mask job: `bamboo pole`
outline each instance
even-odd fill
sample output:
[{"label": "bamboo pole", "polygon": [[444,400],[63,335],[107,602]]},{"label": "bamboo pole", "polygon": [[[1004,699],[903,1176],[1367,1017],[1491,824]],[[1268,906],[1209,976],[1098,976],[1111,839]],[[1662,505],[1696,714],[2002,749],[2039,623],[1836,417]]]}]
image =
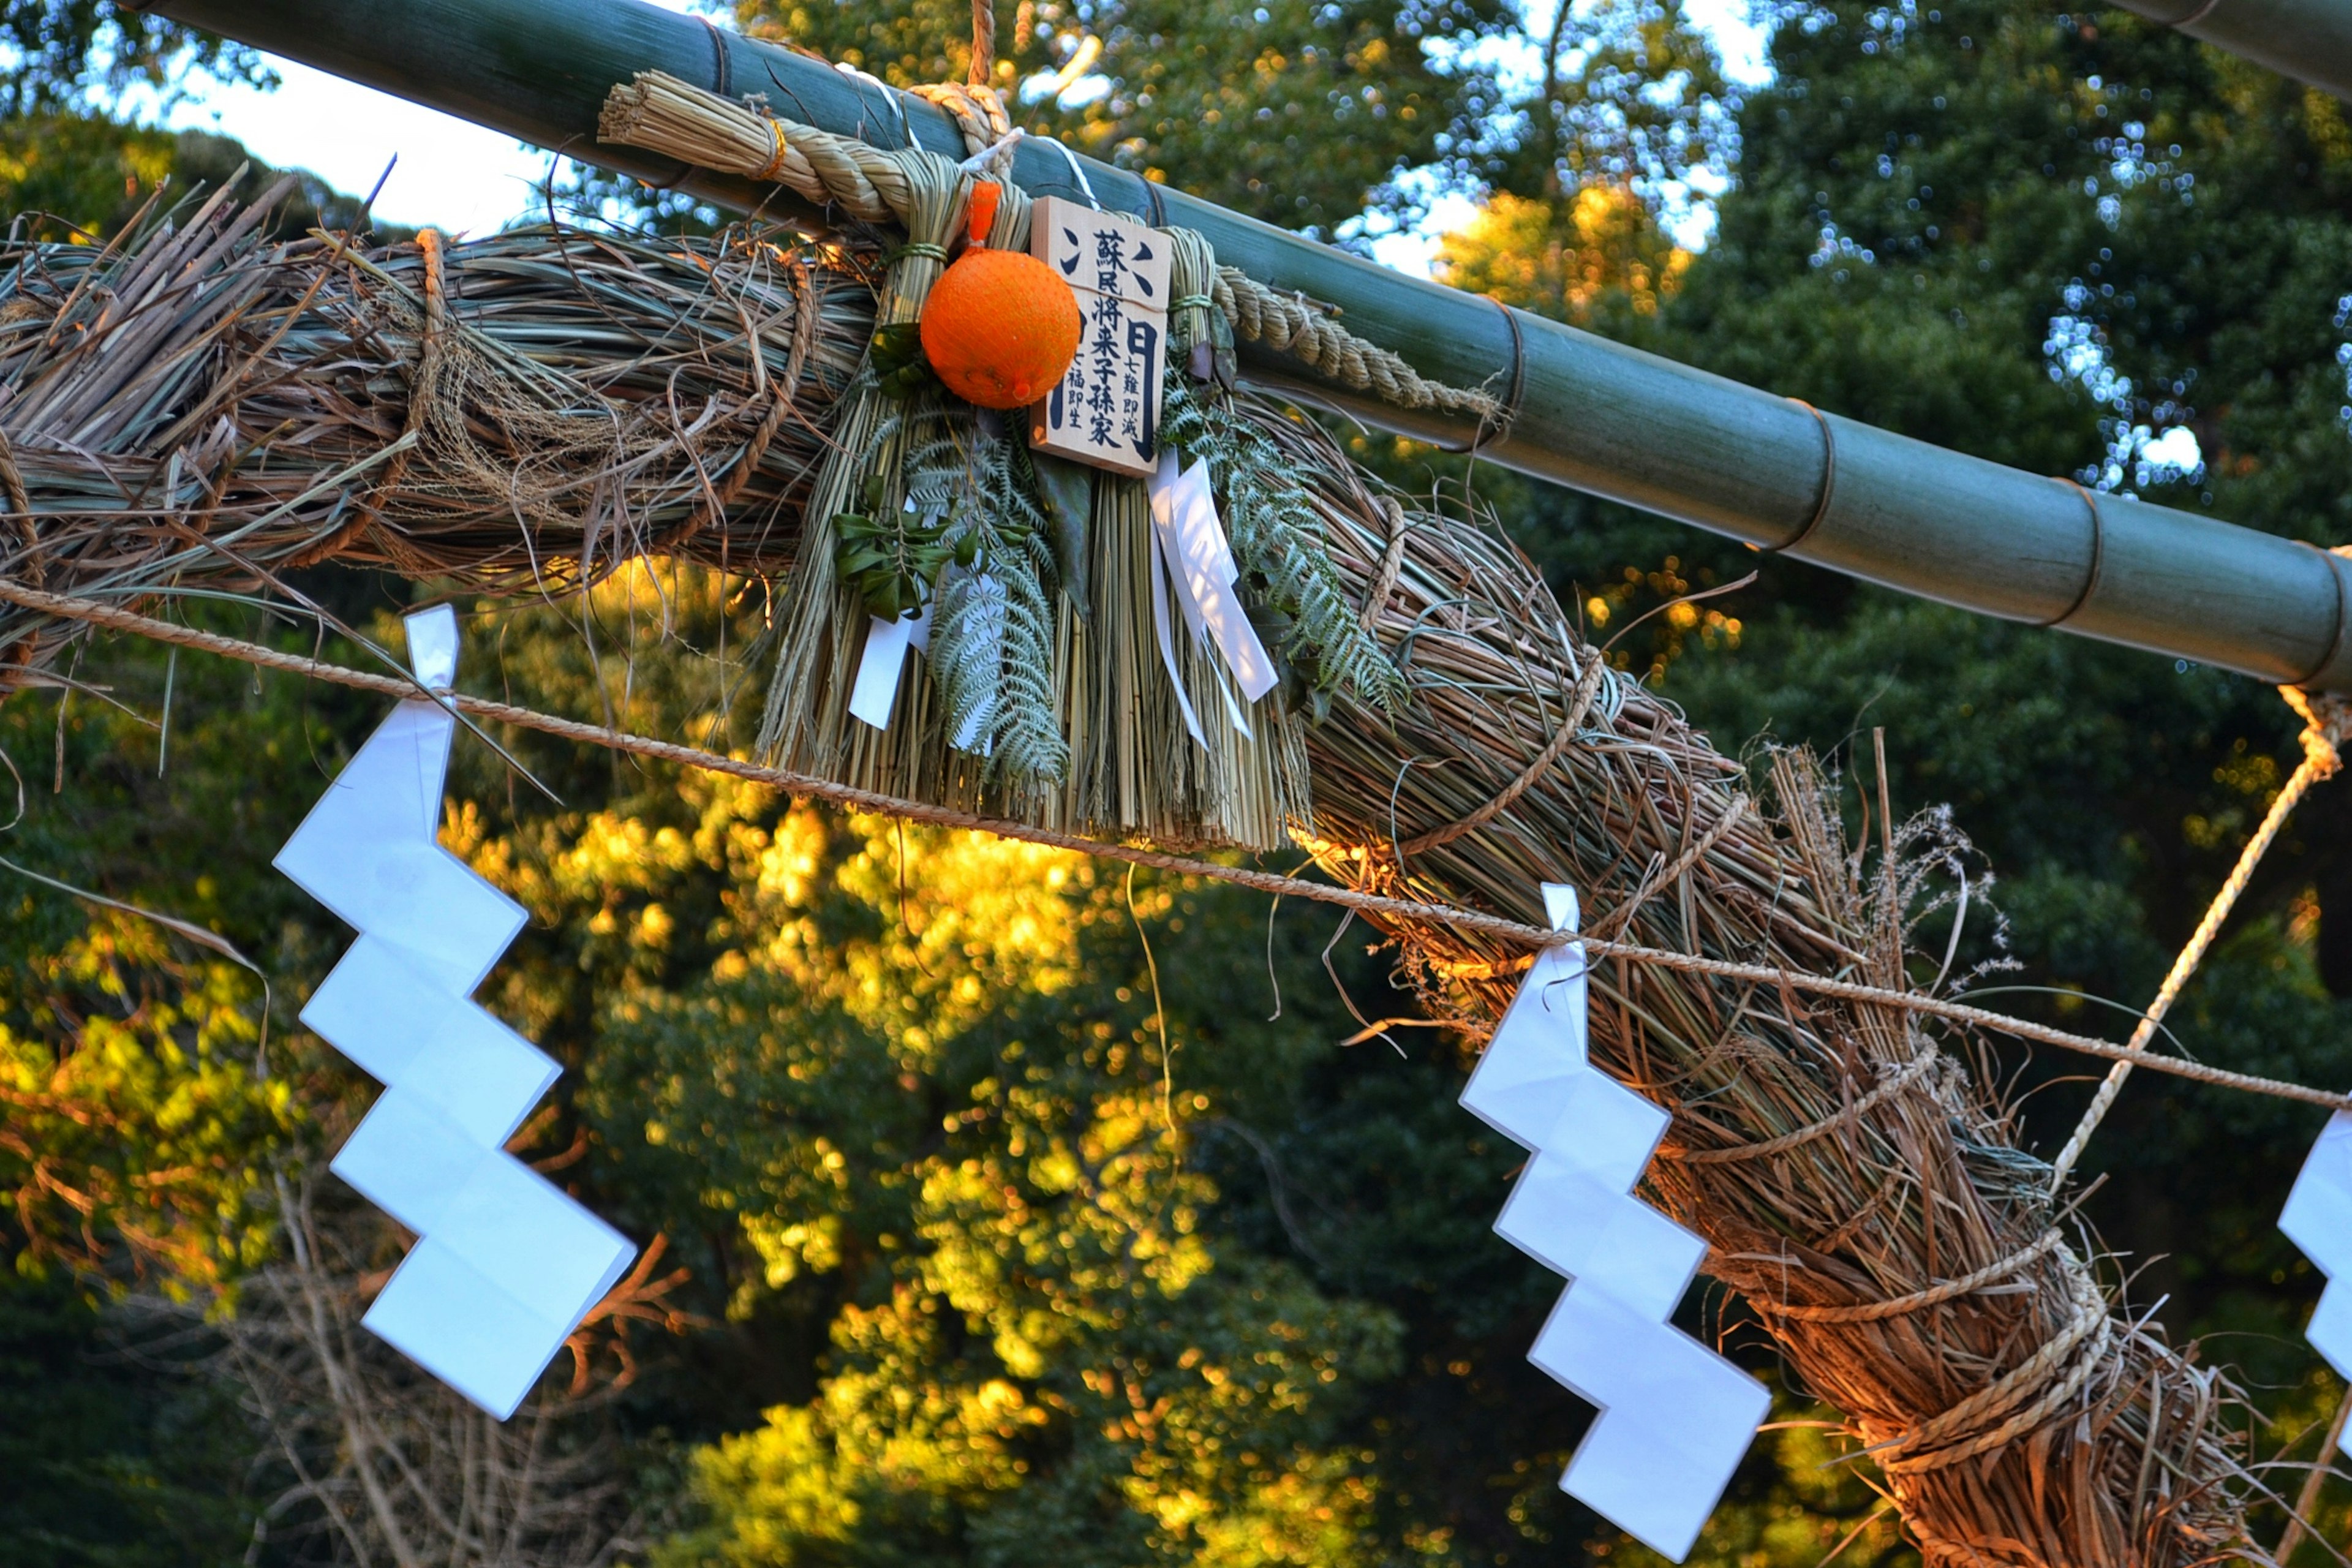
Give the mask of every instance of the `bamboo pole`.
[{"label": "bamboo pole", "polygon": [[[1478,449],[1502,465],[1920,596],[2287,683],[2352,694],[2352,564],[2295,542],[1991,464],[1866,426],[1370,263],[1033,139],[1017,149],[1013,177],[1032,192],[1076,193],[1078,170],[1103,205],[1201,230],[1223,262],[1339,308],[1351,331],[1398,351],[1433,379],[1517,395],[1517,417]],[[730,95],[758,92],[793,119],[890,146],[907,140],[961,157],[961,139],[939,109],[810,58],[635,0],[152,0],[151,9],[562,152],[740,210],[775,209],[774,195],[740,181],[596,144],[594,126],[607,89],[644,69],[657,69]],[[1339,387],[1278,353],[1244,349],[1251,379],[1404,435],[1465,448],[1480,434],[1457,417],[1400,411]],[[2342,10],[2346,0],[2221,0],[2217,9],[2297,5]]]},{"label": "bamboo pole", "polygon": [[2292,79],[2317,86],[2340,97],[2352,96],[2352,0],[2116,0],[2122,7],[2267,67]]}]

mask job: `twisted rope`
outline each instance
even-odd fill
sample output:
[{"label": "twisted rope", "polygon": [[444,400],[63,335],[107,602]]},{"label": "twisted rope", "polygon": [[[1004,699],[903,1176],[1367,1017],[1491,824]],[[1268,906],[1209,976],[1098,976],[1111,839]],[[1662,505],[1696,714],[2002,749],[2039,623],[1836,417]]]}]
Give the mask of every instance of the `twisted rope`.
[{"label": "twisted rope", "polygon": [[1592,927],[1592,935],[1605,937],[1623,927],[1648,900],[1673,886],[1713,849],[1738,821],[1750,805],[1748,796],[1735,795],[1717,821],[1654,880],[1647,871],[1633,891]]},{"label": "twisted rope", "polygon": [[[2085,1271],[2069,1270],[2074,1289],[2067,1326],[2019,1366],[1969,1397],[1906,1432],[1894,1444],[1875,1451],[1882,1469],[1891,1476],[1911,1475],[1944,1468],[2002,1448],[2073,1400],[2104,1366],[2115,1330],[2104,1296]],[[2072,1358],[2072,1367],[2053,1383],[2049,1381]],[[1987,1429],[1982,1424],[2006,1413],[2006,1419]],[[2088,1347],[2078,1358],[2074,1353],[2087,1343]]]},{"label": "twisted rope", "polygon": [[[2281,694],[2306,722],[2300,737],[2305,756],[2279,794],[2161,984],[2157,996],[2132,1033],[2126,1049],[2144,1052],[2169,1009],[2201,963],[2224,921],[2289,816],[2312,785],[2334,775],[2342,766],[2337,748],[2352,730],[2352,705],[2334,698],[2308,695],[2290,687],[2282,687]],[[2112,1068],[2053,1164],[2050,1191],[2058,1191],[2130,1076],[2133,1062],[2125,1058]]]},{"label": "twisted rope", "polygon": [[978,79],[971,84],[920,84],[910,89],[916,96],[937,106],[954,121],[969,153],[977,154],[1006,139],[1013,126],[1000,92]]},{"label": "twisted rope", "polygon": [[1454,387],[1424,378],[1395,353],[1352,335],[1299,295],[1280,293],[1231,266],[1219,268],[1211,294],[1239,336],[1288,354],[1353,390],[1367,391],[1396,407],[1441,410],[1473,415],[1483,422],[1496,418],[1502,405],[1486,391]]},{"label": "twisted rope", "polygon": [[256,666],[400,699],[424,698],[457,713],[769,785],[790,795],[946,827],[968,830],[1342,908],[1391,921],[1443,925],[1534,950],[1581,942],[1590,955],[1894,1008],[2109,1060],[2123,1060],[2192,1080],[2338,1110],[2352,1110],[2352,1096],[2151,1054],[1923,994],[1891,990],[1771,965],[1751,964],[1557,931],[1476,910],[1400,899],[1115,843],[875,792],[486,699],[427,690],[410,677],[373,674],[167,622],[100,603],[47,593],[0,579],[0,599],[29,609],[215,654]]},{"label": "twisted rope", "polygon": [[[792,121],[770,116],[660,72],[645,72],[612,89],[600,115],[599,139],[782,186],[815,206],[836,209],[866,222],[904,222],[909,190],[904,160],[950,161],[916,150],[889,153]],[[1451,387],[1422,376],[1395,353],[1354,336],[1299,296],[1281,294],[1234,268],[1219,268],[1211,295],[1239,337],[1288,354],[1342,385],[1406,409],[1438,409],[1493,420],[1500,405],[1486,392]],[[994,92],[982,87],[929,86],[916,91],[954,117],[968,147],[983,148],[1001,142],[1011,123]]]},{"label": "twisted rope", "polygon": [[1771,1316],[1788,1321],[1850,1324],[1867,1323],[1928,1309],[1962,1297],[2022,1271],[2062,1243],[2062,1234],[2053,1227],[2030,1245],[1964,1277],[1921,1290],[1879,1301],[1852,1305],[1806,1305],[1780,1302],[1763,1297],[1752,1298],[1752,1305]]},{"label": "twisted rope", "polygon": [[[1773,1156],[1832,1134],[1904,1091],[1928,1073],[1943,1058],[1933,1047],[1922,1051],[1872,1089],[1831,1116],[1781,1136],[1754,1143],[1716,1150],[1688,1151],[1668,1147],[1659,1150],[1662,1156],[1695,1165],[1730,1163]],[[1851,1312],[1859,1309],[1826,1308],[1789,1308],[1783,1315],[1801,1318],[1811,1313]],[[1822,1318],[1815,1321],[1874,1321],[1869,1317],[1846,1319]],[[1892,1311],[1881,1311],[1876,1316],[1893,1315]]]}]

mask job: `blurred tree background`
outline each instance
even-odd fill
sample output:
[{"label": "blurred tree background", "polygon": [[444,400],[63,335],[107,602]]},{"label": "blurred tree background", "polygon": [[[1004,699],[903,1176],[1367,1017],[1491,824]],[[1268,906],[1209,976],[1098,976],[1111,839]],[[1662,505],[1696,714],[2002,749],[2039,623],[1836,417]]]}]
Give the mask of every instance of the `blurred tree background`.
[{"label": "blurred tree background", "polygon": [[[445,837],[533,913],[485,999],[568,1069],[519,1148],[660,1255],[659,1310],[610,1329],[547,1385],[588,1427],[607,1556],[674,1564],[1497,1564],[1651,1559],[1555,1490],[1585,1414],[1522,1359],[1559,1283],[1487,1231],[1517,1160],[1453,1105],[1465,1062],[1434,1030],[1339,1046],[1367,1018],[1407,1011],[1377,952],[1319,912],[994,842],[809,809],[749,787],[503,735],[558,805],[477,744],[460,746]],[[1273,221],[1356,245],[1419,220],[1435,192],[1480,195],[1437,263],[1459,285],[1937,444],[2331,546],[2352,540],[2352,142],[2339,104],[2131,17],[1985,0],[1780,5],[1766,83],[1737,89],[1674,0],[1577,4],[1025,0],[1000,7],[1001,76],[1034,128]],[[267,864],[378,708],[234,667],[99,645],[60,689],[0,706],[9,865],[216,931],[220,949],[0,869],[0,1564],[301,1563],[350,1554],[235,1358],[284,1236],[275,1177],[314,1173],[373,1092],[294,1020],[346,936]],[[1475,483],[1588,627],[1734,752],[1759,736],[1819,747],[1875,789],[1869,735],[1882,729],[1898,810],[1948,802],[1999,875],[2000,1005],[2114,1037],[2154,988],[2294,759],[2293,719],[2252,682],[1906,600],[1617,508],[1481,469]],[[2089,1215],[2167,1327],[2244,1374],[2256,1457],[2303,1452],[2337,1393],[2298,1335],[2319,1282],[2273,1224],[2319,1113],[2141,1078],[2091,1149]],[[125,87],[260,74],[251,56],[91,0],[12,1],[0,26],[0,196],[59,240],[109,233],[162,181],[224,181],[244,159],[232,143],[142,130],[100,111]],[[656,733],[746,740],[730,649],[757,630],[759,594],[663,567],[563,607],[467,605],[468,684]],[[2352,1077],[2352,848],[2339,783],[2302,808],[2172,1025],[2204,1060],[2329,1085]],[[1868,1487],[1791,1387],[1694,1560],[1753,1568],[1913,1561]],[[731,19],[902,82],[963,75],[962,0],[741,0]],[[2045,1152],[2087,1093],[2073,1063],[2017,1058],[2017,1089]],[[322,569],[304,586],[379,637],[422,587]],[[1363,458],[1420,485],[1459,480],[1456,459],[1365,437]],[[1685,1320],[1780,1375],[1702,1283]],[[356,205],[305,180],[278,222],[349,224]],[[575,1561],[475,1542],[450,1561]],[[274,635],[256,615],[214,607],[224,629]],[[1756,570],[1736,595],[1675,602]]]}]

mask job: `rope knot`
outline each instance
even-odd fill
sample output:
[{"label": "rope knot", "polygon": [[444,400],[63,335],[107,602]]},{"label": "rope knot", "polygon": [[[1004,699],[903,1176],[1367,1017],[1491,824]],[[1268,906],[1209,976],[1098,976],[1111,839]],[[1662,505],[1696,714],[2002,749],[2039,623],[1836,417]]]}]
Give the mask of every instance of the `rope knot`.
[{"label": "rope knot", "polygon": [[2305,722],[2299,738],[2308,764],[2317,778],[2331,778],[2342,768],[2340,751],[2347,738],[2352,738],[2352,701],[2333,694],[2309,691],[2293,687],[2281,687],[2282,697]]}]

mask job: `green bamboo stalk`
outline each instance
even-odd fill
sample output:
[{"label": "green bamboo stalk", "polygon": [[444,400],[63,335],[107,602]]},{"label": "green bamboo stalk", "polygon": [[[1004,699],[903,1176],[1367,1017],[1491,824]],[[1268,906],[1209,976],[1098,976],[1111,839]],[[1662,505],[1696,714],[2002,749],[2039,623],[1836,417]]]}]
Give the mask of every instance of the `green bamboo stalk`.
[{"label": "green bamboo stalk", "polygon": [[2352,5],[2346,0],[2116,0],[2123,7],[2264,66],[2287,77],[2322,88],[2340,97],[2352,96]]},{"label": "green bamboo stalk", "polygon": [[[1013,179],[1029,191],[1076,193],[1078,169],[1103,205],[1202,231],[1223,260],[1271,285],[1334,304],[1357,334],[1396,350],[1433,380],[1517,393],[1517,418],[1478,446],[1492,461],[1920,596],[2315,689],[2352,694],[2352,565],[2293,541],[2006,468],[1840,417],[1373,264],[1034,140],[1017,149]],[[598,112],[611,86],[654,68],[730,95],[757,90],[796,120],[888,145],[906,139],[960,158],[960,137],[936,108],[781,48],[633,0],[153,0],[152,9],[527,139],[740,210],[779,210],[775,192],[594,142]],[[1244,367],[1255,384],[1339,409],[1380,428],[1465,448],[1480,437],[1460,418],[1389,408],[1261,345],[1244,343]],[[2286,13],[2340,17],[2347,0],[2221,0],[2191,30]],[[2297,59],[2352,61],[2352,44],[2335,53],[2296,42]]]}]

